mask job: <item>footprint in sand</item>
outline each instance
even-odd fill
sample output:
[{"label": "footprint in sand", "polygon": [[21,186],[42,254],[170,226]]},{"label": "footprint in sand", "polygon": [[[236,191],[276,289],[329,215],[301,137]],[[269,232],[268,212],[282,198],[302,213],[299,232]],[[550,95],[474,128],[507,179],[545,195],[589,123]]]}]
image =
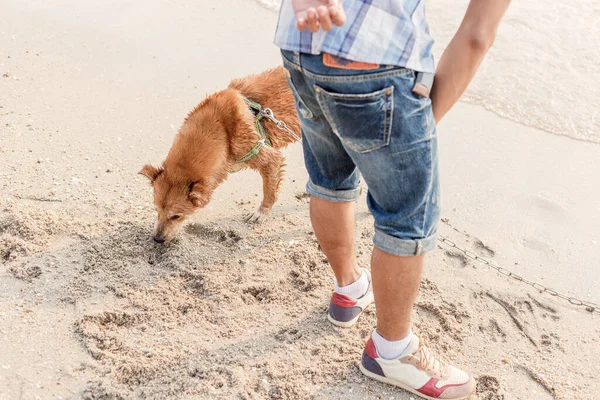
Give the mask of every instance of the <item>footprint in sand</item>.
[{"label": "footprint in sand", "polygon": [[28,256],[32,252],[31,247],[27,241],[21,238],[10,235],[4,234],[4,236],[0,230],[0,259],[8,263],[16,260],[19,258]]},{"label": "footprint in sand", "polygon": [[453,251],[445,251],[445,255],[447,256],[447,263],[452,266],[458,268],[465,268],[468,264],[468,260],[467,258],[464,254]]},{"label": "footprint in sand", "polygon": [[501,389],[500,383],[496,377],[489,375],[483,375],[477,378],[477,392],[479,396],[478,398],[484,400],[503,400],[505,399],[504,395],[500,393]]},{"label": "footprint in sand", "polygon": [[250,304],[258,302],[263,303],[267,303],[271,301],[272,296],[272,292],[268,287],[260,286],[251,286],[243,289],[242,295],[242,299],[246,304]]},{"label": "footprint in sand", "polygon": [[548,243],[538,238],[532,237],[525,237],[521,239],[522,245],[526,248],[542,252],[548,252],[552,251],[552,246]]},{"label": "footprint in sand", "polygon": [[[549,318],[554,321],[558,321],[562,318],[558,315],[558,311],[553,307],[542,303],[538,300],[529,294],[528,296],[541,314],[542,318]],[[533,310],[533,306],[529,306],[532,308]]]},{"label": "footprint in sand", "polygon": [[234,230],[230,229],[226,230],[214,227],[204,225],[196,223],[193,223],[186,226],[185,230],[187,233],[202,239],[216,240],[217,242],[229,247],[237,243],[243,239],[240,233]]},{"label": "footprint in sand", "polygon": [[298,271],[292,270],[289,275],[291,285],[302,292],[311,292],[317,287],[313,281],[309,278],[311,277],[304,276],[304,274]]},{"label": "footprint in sand", "polygon": [[541,215],[550,220],[561,221],[567,217],[568,211],[567,207],[560,203],[560,199],[552,199],[547,197],[543,195],[538,195],[534,197],[533,202],[535,206],[536,211]]},{"label": "footprint in sand", "polygon": [[436,332],[443,332],[456,341],[462,342],[463,338],[465,332],[460,327],[460,325],[464,319],[470,318],[470,316],[464,309],[462,305],[457,306],[453,303],[449,303],[444,301],[442,305],[437,305],[430,302],[418,302],[414,304],[417,309],[417,313],[425,321],[430,321],[437,320],[439,327]]},{"label": "footprint in sand", "polygon": [[280,342],[284,342],[290,344],[298,340],[303,336],[301,332],[300,333],[298,329],[289,328],[285,328],[280,330],[276,335],[275,333],[275,339]]},{"label": "footprint in sand", "polygon": [[495,318],[490,318],[488,326],[480,325],[479,330],[484,333],[490,336],[492,341],[496,342],[500,341],[505,342],[506,340],[507,334],[497,321]]},{"label": "footprint in sand", "polygon": [[496,253],[492,248],[483,243],[480,239],[476,238],[475,237],[474,247],[475,251],[478,255],[483,257],[490,258],[494,257]]},{"label": "footprint in sand", "polygon": [[538,343],[533,338],[529,332],[525,323],[521,318],[518,311],[515,306],[508,301],[500,298],[489,292],[485,292],[485,295],[490,299],[502,307],[508,314],[515,326],[529,341],[534,347],[538,348]]},{"label": "footprint in sand", "polygon": [[430,293],[434,294],[438,294],[441,292],[440,291],[436,284],[430,280],[426,278],[423,278],[420,284],[420,290],[425,293],[429,294]]},{"label": "footprint in sand", "polygon": [[8,270],[15,278],[29,282],[33,281],[34,279],[38,278],[42,275],[42,271],[41,267],[37,265],[22,264],[20,265],[11,266]]},{"label": "footprint in sand", "polygon": [[203,296],[207,294],[206,284],[205,277],[199,274],[187,272],[180,273],[185,283],[185,288],[191,293],[196,296]]}]

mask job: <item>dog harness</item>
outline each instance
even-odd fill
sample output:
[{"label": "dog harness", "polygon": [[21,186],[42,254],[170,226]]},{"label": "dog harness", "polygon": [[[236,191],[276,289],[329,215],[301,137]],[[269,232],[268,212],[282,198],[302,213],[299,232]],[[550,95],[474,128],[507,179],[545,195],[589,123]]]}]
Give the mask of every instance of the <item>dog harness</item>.
[{"label": "dog harness", "polygon": [[248,161],[257,156],[262,148],[266,145],[272,147],[272,143],[266,134],[264,127],[261,121],[265,116],[264,108],[259,104],[245,97],[243,97],[244,102],[246,103],[255,116],[254,125],[256,130],[259,134],[260,138],[256,145],[245,155],[240,159],[239,158],[238,163],[243,163]]},{"label": "dog harness", "polygon": [[265,118],[275,123],[278,129],[285,131],[297,141],[301,141],[301,138],[294,133],[291,129],[289,129],[284,121],[276,119],[273,112],[270,108],[265,108],[260,104],[245,97],[243,99],[255,116],[254,125],[256,130],[259,134],[260,138],[256,145],[237,162],[239,163],[243,163],[248,161],[257,156],[262,148],[266,145],[272,148],[272,143],[266,134],[262,123],[262,119]]}]

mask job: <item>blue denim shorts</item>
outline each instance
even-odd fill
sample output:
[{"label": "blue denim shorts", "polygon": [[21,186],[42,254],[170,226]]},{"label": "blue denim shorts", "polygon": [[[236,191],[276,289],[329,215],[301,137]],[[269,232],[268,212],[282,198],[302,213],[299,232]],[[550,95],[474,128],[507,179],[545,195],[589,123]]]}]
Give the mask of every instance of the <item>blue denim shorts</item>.
[{"label": "blue denim shorts", "polygon": [[385,252],[400,256],[419,255],[434,248],[440,212],[440,196],[436,129],[430,99],[417,96],[412,91],[416,77],[414,71],[394,66],[382,66],[369,70],[354,70],[327,66],[323,62],[323,56],[282,51],[284,66],[288,73],[288,82],[295,97],[298,114],[302,125],[304,159],[309,176],[307,192],[311,195],[333,202],[356,201],[360,192],[359,184],[361,175],[368,186],[367,203],[375,221],[374,245]]}]

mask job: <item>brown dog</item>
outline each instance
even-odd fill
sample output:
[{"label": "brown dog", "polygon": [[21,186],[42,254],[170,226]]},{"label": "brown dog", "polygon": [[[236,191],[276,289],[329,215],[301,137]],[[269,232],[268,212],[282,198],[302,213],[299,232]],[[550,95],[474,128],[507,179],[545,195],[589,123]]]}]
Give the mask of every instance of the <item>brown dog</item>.
[{"label": "brown dog", "polygon": [[256,116],[244,99],[248,99],[272,110],[276,118],[285,122],[294,133],[300,135],[300,125],[296,112],[294,99],[286,80],[284,68],[280,67],[260,74],[232,81],[227,89],[210,95],[188,115],[178,133],[166,158],[161,167],[145,165],[139,173],[147,177],[154,189],[154,203],[157,207],[158,215],[154,238],[156,242],[161,243],[172,239],[184,220],[196,210],[207,205],[215,188],[227,178],[229,173],[245,168],[250,168],[259,172],[263,181],[263,200],[257,211],[247,217],[248,221],[255,222],[267,215],[276,201],[280,184],[283,177],[284,157],[279,150],[296,140],[291,134],[278,128],[273,122],[264,117],[260,122],[271,145],[263,145],[253,158],[249,152],[261,141],[261,135],[255,126]]}]

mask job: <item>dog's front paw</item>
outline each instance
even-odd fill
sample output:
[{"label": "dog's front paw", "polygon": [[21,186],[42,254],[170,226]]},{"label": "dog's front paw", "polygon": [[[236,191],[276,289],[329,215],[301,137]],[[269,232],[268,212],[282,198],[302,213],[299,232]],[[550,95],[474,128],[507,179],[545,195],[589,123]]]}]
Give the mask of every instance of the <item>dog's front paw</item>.
[{"label": "dog's front paw", "polygon": [[259,209],[252,213],[247,214],[244,218],[245,221],[249,223],[259,223],[265,220],[268,214],[269,210],[266,210],[261,207]]}]

